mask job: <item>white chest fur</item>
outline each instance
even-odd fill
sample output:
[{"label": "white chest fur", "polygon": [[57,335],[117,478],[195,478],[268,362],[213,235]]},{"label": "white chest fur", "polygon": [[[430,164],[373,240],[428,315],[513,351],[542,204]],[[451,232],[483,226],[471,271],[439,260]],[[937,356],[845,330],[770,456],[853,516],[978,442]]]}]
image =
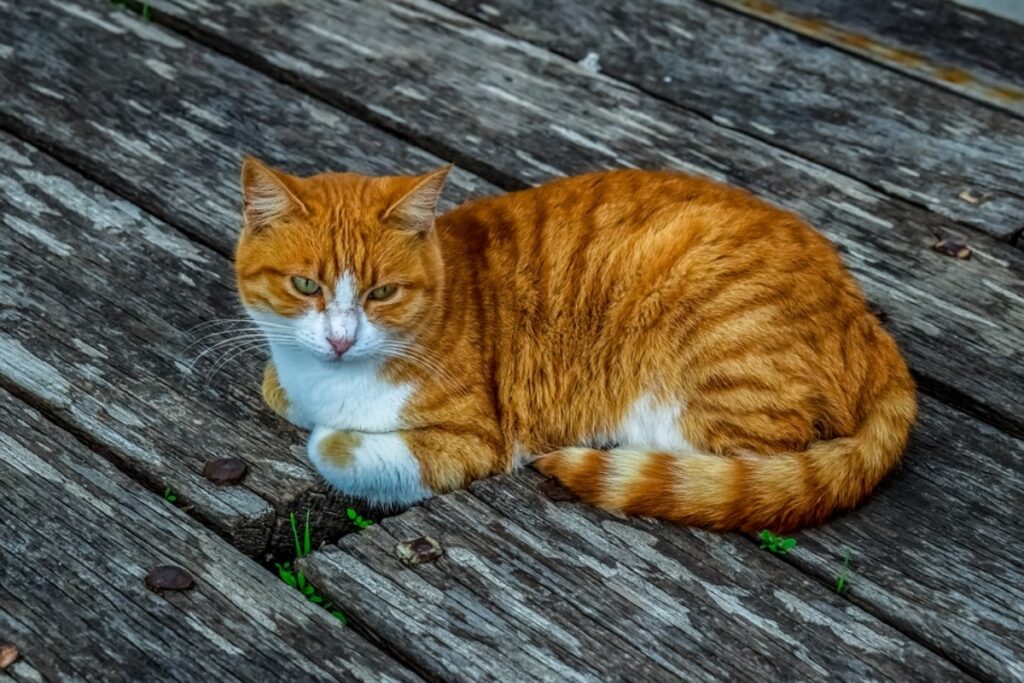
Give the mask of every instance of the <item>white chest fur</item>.
[{"label": "white chest fur", "polygon": [[372,360],[361,360],[353,362],[331,362],[322,360],[303,350],[272,345],[272,356],[277,369],[280,383],[287,393],[293,409],[297,412],[298,422],[341,430],[372,433],[398,431],[405,426],[401,418],[403,409],[414,389],[408,384],[394,384],[381,377],[379,363]]}]

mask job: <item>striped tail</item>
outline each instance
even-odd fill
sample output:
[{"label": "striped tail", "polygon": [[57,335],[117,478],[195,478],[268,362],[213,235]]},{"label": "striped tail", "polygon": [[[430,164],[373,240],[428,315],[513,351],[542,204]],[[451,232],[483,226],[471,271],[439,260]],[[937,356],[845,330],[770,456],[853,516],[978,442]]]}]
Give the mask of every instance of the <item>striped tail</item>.
[{"label": "striped tail", "polygon": [[816,442],[806,451],[765,456],[723,456],[694,453],[669,453],[619,449],[604,451],[581,448],[563,449],[540,457],[532,464],[543,473],[557,478],[583,500],[607,510],[636,516],[653,517],[687,525],[722,531],[733,530],[751,533],[766,529],[782,533],[822,523],[837,512],[853,508],[862,501],[899,462],[916,415],[916,397],[910,378],[892,383],[882,392],[853,436]]}]

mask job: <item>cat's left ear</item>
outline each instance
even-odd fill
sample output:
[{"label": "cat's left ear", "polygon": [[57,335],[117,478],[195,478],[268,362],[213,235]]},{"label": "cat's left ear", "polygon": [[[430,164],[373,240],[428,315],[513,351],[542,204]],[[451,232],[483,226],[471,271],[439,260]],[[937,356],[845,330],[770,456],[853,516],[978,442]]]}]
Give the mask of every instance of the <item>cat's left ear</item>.
[{"label": "cat's left ear", "polygon": [[451,170],[452,165],[446,165],[417,178],[415,185],[390,206],[383,215],[384,221],[424,235],[433,228],[437,204],[447,176]]}]

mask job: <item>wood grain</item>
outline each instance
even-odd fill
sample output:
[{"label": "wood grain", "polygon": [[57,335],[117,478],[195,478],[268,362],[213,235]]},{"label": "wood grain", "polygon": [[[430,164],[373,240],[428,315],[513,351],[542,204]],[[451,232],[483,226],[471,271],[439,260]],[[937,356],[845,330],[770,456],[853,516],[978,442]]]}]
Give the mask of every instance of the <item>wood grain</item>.
[{"label": "wood grain", "polygon": [[[575,503],[552,503],[537,491],[540,478],[530,472],[477,482],[469,491],[437,499],[315,555],[303,565],[329,592],[352,596],[349,608],[390,640],[410,643],[414,659],[424,666],[440,658],[449,658],[464,675],[499,677],[527,662],[535,676],[559,674],[555,662],[568,663],[581,679],[601,679],[603,666],[653,679],[716,679],[779,677],[770,664],[785,659],[795,678],[845,677],[946,679],[948,673],[903,670],[929,658],[902,639],[918,641],[983,680],[1024,680],[1024,646],[1016,636],[1024,624],[1024,599],[1016,555],[1024,534],[1016,520],[1024,500],[1024,443],[928,398],[904,465],[866,506],[819,529],[797,534],[798,546],[785,560],[821,580],[819,584],[785,571],[781,561],[739,536],[710,534],[656,522],[618,519]],[[410,570],[394,557],[395,542],[424,535],[436,537],[446,549],[445,559]],[[847,551],[851,559],[843,599],[834,589]],[[858,649],[855,659],[844,654],[844,646]],[[354,594],[355,585],[371,586],[373,590]]]},{"label": "wood grain", "polygon": [[[227,337],[218,336],[197,347],[190,331],[203,322],[238,316],[230,266],[225,258],[198,244],[26,145],[0,133],[0,227],[0,251],[4,265],[0,281],[0,373],[4,384],[46,410],[156,492],[171,486],[181,503],[247,553],[255,554],[291,546],[288,513],[315,509],[319,539],[342,529],[345,504],[332,498],[306,461],[303,436],[262,407],[258,387],[265,355],[256,345],[221,372],[210,374],[222,354],[192,366],[201,349]],[[202,475],[205,462],[227,456],[242,457],[250,470],[240,486],[216,486]]]},{"label": "wood grain", "polygon": [[[239,179],[242,156],[253,154],[296,173],[349,170],[380,175],[423,172],[442,164],[442,160],[211,51],[182,38],[109,3],[74,2],[49,5],[6,3],[0,34],[0,89],[5,93],[0,108],[0,126],[60,158],[117,193],[225,255],[232,254],[241,221]],[[449,176],[444,206],[493,188],[458,169]]]},{"label": "wood grain", "polygon": [[[142,489],[105,461],[8,393],[0,391],[0,478],[5,484],[0,501],[0,634],[19,648],[22,660],[7,672],[12,679],[135,681],[150,680],[316,680],[411,681],[419,678],[356,634],[340,626],[327,612],[306,602],[301,595],[157,496]],[[180,565],[192,574],[196,585],[189,591],[153,593],[142,582],[150,567],[161,564]]]},{"label": "wood grain", "polygon": [[[883,623],[762,552],[743,538],[690,532],[658,523],[618,520],[578,504],[552,503],[537,495],[538,476],[526,473],[475,483],[469,491],[446,495],[304,559],[302,568],[329,593],[351,594],[354,584],[368,588],[349,600],[351,612],[389,640],[403,643],[411,660],[438,676],[446,669],[454,680],[507,680],[521,676],[529,680],[749,680],[760,677],[806,679],[859,675],[869,679],[925,680],[962,678],[950,665]],[[397,560],[394,547],[399,541],[426,535],[436,538],[445,549],[442,559],[410,568]]]},{"label": "wood grain", "polygon": [[[444,0],[448,5],[511,34],[578,61],[590,53],[597,55],[602,73],[627,82],[694,112],[887,192],[925,206],[945,216],[1007,239],[1024,226],[1024,121],[830,47],[802,38],[785,30],[699,0],[668,0],[626,4],[613,1],[549,3],[542,0]],[[974,204],[960,197],[966,190],[986,198]],[[841,3],[851,8],[861,3]]]},{"label": "wood grain", "polygon": [[835,0],[706,0],[756,17],[851,52],[896,70],[1020,116],[1024,111],[1024,25],[946,0],[864,0],[857,2]]},{"label": "wood grain", "polygon": [[[679,168],[727,179],[805,216],[836,242],[868,294],[888,314],[888,322],[927,387],[1006,427],[1024,434],[1024,421],[1015,407],[1024,378],[1024,351],[1018,342],[1024,330],[1024,253],[978,234],[967,239],[976,253],[971,261],[949,259],[930,250],[939,235],[962,235],[964,229],[916,206],[892,198],[864,184],[713,123],[521,41],[513,39],[430,2],[313,2],[300,9],[286,4],[160,0],[155,16],[335,103],[445,153],[458,162],[510,187],[600,167],[639,166]],[[16,116],[28,121],[32,108],[27,103]]]},{"label": "wood grain", "polygon": [[849,598],[926,645],[943,653],[982,679],[1024,681],[1024,641],[1017,636],[1024,631],[1024,585],[1021,581],[1019,549],[1024,541],[1019,512],[1024,508],[1024,443],[935,401],[926,400],[903,467],[864,508],[817,530],[799,534],[800,550],[789,557],[795,565],[834,585],[845,549],[852,551]]}]

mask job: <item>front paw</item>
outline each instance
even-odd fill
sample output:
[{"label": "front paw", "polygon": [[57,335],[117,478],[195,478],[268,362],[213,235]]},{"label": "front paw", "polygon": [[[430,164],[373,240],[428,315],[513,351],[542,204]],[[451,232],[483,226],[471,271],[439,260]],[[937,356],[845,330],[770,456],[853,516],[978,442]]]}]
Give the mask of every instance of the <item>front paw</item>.
[{"label": "front paw", "polygon": [[400,433],[368,433],[337,430],[326,427],[315,427],[308,442],[308,456],[318,471],[332,486],[345,494],[363,499],[377,506],[407,506],[434,495],[423,482],[419,463]]}]

